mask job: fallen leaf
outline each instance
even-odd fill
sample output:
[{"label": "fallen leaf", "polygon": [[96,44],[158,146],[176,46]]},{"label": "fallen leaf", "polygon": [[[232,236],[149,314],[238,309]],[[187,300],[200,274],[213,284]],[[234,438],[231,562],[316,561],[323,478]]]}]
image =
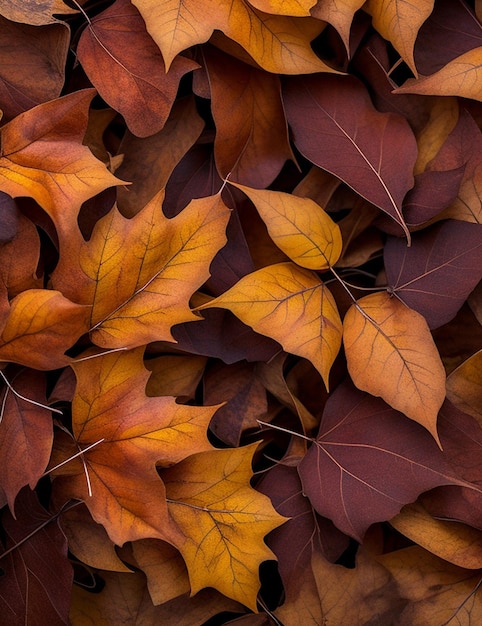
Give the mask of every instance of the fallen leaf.
[{"label": "fallen leaf", "polygon": [[13,197],[26,196],[34,198],[53,220],[59,233],[70,233],[72,220],[76,219],[80,205],[86,200],[106,188],[122,182],[111,174],[104,165],[94,157],[88,148],[81,144],[87,125],[89,104],[95,93],[93,89],[85,89],[37,106],[18,116],[1,129],[0,188]]},{"label": "fallen leaf", "polygon": [[0,248],[0,275],[8,291],[8,295],[12,298],[29,289],[37,289],[42,287],[42,280],[36,276],[40,253],[40,239],[37,230],[32,222],[22,214],[19,215],[17,232],[10,242],[3,244]]},{"label": "fallen leaf", "polygon": [[62,0],[25,0],[20,4],[14,0],[3,0],[0,12],[4,17],[15,22],[30,24],[36,26],[58,22],[52,15],[56,14],[66,15],[78,13],[77,9],[74,9],[65,4]]},{"label": "fallen leaf", "polygon": [[365,0],[321,0],[312,8],[311,12],[312,16],[330,23],[338,32],[344,44],[347,51],[349,51],[349,43],[350,31],[355,12],[365,4]]},{"label": "fallen leaf", "polygon": [[280,263],[256,271],[244,277],[225,293],[201,306],[197,310],[215,307],[228,309],[256,331],[278,341],[286,351],[307,358],[319,372],[328,388],[329,372],[341,346],[341,321],[333,297],[326,286],[321,282],[315,274],[290,263]]},{"label": "fallen leaf", "polygon": [[278,15],[298,16],[301,17],[310,15],[310,9],[315,5],[317,0],[251,0],[250,4],[261,11]]},{"label": "fallen leaf", "polygon": [[180,530],[181,539],[174,543],[182,554],[187,566],[193,594],[205,587],[213,587],[228,597],[236,600],[256,611],[256,599],[260,586],[258,568],[263,561],[275,558],[273,554],[263,541],[265,535],[283,523],[285,519],[274,510],[268,498],[254,490],[249,483],[252,476],[251,462],[257,443],[250,446],[234,449],[218,450],[194,455],[172,467],[161,471],[161,476],[166,486],[169,513]]},{"label": "fallen leaf", "polygon": [[335,264],[340,256],[343,244],[339,227],[317,203],[308,198],[300,198],[291,194],[263,189],[254,189],[240,184],[230,183],[242,190],[252,201],[266,225],[271,238],[278,247],[293,261],[302,267],[313,270],[326,270]]},{"label": "fallen leaf", "polygon": [[35,493],[26,488],[17,498],[16,519],[7,511],[2,517],[3,534],[6,539],[6,548],[14,550],[0,560],[3,575],[0,578],[0,607],[3,620],[11,626],[46,623],[67,626],[73,575],[72,567],[67,557],[67,542],[55,519],[41,506]]},{"label": "fallen leaf", "polygon": [[391,42],[402,58],[407,64],[415,76],[417,76],[417,69],[414,61],[413,50],[419,29],[432,12],[435,0],[423,0],[418,2],[402,0],[393,0],[389,2],[382,0],[368,0],[364,8],[372,17],[374,28],[386,39]]},{"label": "fallen leaf", "polygon": [[449,375],[447,379],[447,398],[460,410],[480,420],[482,417],[482,350],[479,350],[466,360]]},{"label": "fallen leaf", "polygon": [[189,309],[189,300],[195,290],[201,286],[209,276],[209,266],[214,255],[225,242],[225,229],[230,214],[219,195],[194,200],[178,217],[166,219],[161,208],[162,194],[155,197],[144,209],[131,219],[124,218],[115,207],[103,218],[97,222],[90,241],[81,243],[78,252],[72,249],[70,255],[65,254],[53,276],[53,285],[75,301],[92,304],[92,311],[90,325],[92,341],[99,346],[109,348],[135,347],[157,340],[173,341],[171,326],[182,322],[199,320]]},{"label": "fallen leaf", "polygon": [[335,71],[316,56],[310,46],[310,42],[325,28],[322,23],[309,17],[299,18],[281,15],[272,15],[259,11],[243,0],[223,0],[216,2],[212,0],[164,0],[160,1],[146,0],[136,0],[132,3],[138,8],[146,23],[147,30],[159,47],[168,68],[176,55],[190,47],[207,41],[215,29],[220,31],[243,47],[263,69],[275,73],[306,73]]},{"label": "fallen leaf", "polygon": [[14,391],[5,386],[2,395],[2,410],[0,416],[0,490],[4,492],[11,511],[13,514],[15,499],[21,488],[27,485],[33,490],[48,465],[53,439],[52,417],[47,405],[45,394],[45,380],[42,374],[29,370],[24,370],[9,379],[9,383]]},{"label": "fallen leaf", "polygon": [[183,75],[199,67],[195,62],[178,55],[167,72],[159,49],[147,32],[144,21],[136,8],[127,0],[117,0],[114,4],[91,19],[82,33],[77,48],[77,56],[90,80],[104,100],[114,109],[123,115],[129,129],[136,136],[145,137],[160,131],[164,126],[177,93],[180,80]]},{"label": "fallen leaf", "polygon": [[408,249],[398,237],[388,237],[384,252],[385,267],[390,290],[409,307],[425,317],[430,328],[437,328],[451,321],[482,277],[482,225],[457,220],[447,220],[413,234],[413,245]]},{"label": "fallen leaf", "polygon": [[[380,113],[374,108],[366,89],[360,81],[352,77],[322,75],[314,77],[307,76],[291,77],[286,80],[283,95],[288,121],[293,131],[293,141],[303,155],[313,163],[340,178],[360,195],[384,211],[402,227],[408,240],[410,236],[401,211],[401,204],[404,196],[413,185],[413,169],[417,153],[415,138],[405,119],[392,113]],[[404,146],[403,154],[399,149],[400,144]]]},{"label": "fallen leaf", "polygon": [[17,295],[11,302],[10,312],[0,337],[0,361],[17,363],[41,370],[50,370],[68,365],[71,359],[64,354],[88,329],[88,322],[90,314],[90,307],[73,303],[62,295],[59,291],[39,289],[29,289]]},{"label": "fallen leaf", "polygon": [[482,569],[482,531],[454,521],[446,520],[438,520],[431,516],[421,504],[415,503],[405,506],[398,515],[390,520],[390,524],[396,528],[399,532],[430,552],[455,565],[469,569]]},{"label": "fallen leaf", "polygon": [[178,405],[172,397],[148,398],[144,392],[149,374],[142,362],[144,347],[134,350],[109,353],[71,364],[78,380],[72,407],[73,441],[71,447],[74,454],[94,444],[82,457],[82,464],[78,459],[55,471],[56,498],[76,498],[85,502],[95,521],[103,525],[114,543],[121,545],[130,540],[149,538],[171,539],[174,532],[168,516],[164,486],[156,470],[156,464],[167,465],[175,463],[195,452],[211,449],[206,434],[208,424],[216,408],[207,408]]},{"label": "fallen leaf", "polygon": [[364,297],[351,306],[344,319],[343,338],[349,374],[357,387],[383,399],[395,409],[421,424],[439,441],[436,426],[438,412],[445,397],[445,371],[427,324],[422,316],[385,292],[378,292]]},{"label": "fallen leaf", "polygon": [[387,405],[384,401],[357,390],[350,381],[346,381],[337,387],[326,403],[319,434],[298,467],[303,487],[303,492],[320,515],[327,517],[343,532],[362,542],[365,532],[372,523],[392,519],[404,505],[414,501],[419,494],[440,485],[469,486],[460,480],[430,435],[417,424],[404,418],[402,414]]},{"label": "fallen leaf", "polygon": [[482,90],[480,86],[480,67],[482,60],[482,47],[477,47],[452,60],[434,74],[416,79],[409,79],[400,87],[393,92],[399,94],[409,93],[416,94],[446,96],[457,96],[482,101]]},{"label": "fallen leaf", "polygon": [[206,358],[192,355],[167,355],[167,354],[146,361],[145,366],[151,373],[146,388],[146,392],[148,396],[173,396],[178,398],[181,396],[190,400],[194,399],[196,390],[203,376],[206,365]]}]

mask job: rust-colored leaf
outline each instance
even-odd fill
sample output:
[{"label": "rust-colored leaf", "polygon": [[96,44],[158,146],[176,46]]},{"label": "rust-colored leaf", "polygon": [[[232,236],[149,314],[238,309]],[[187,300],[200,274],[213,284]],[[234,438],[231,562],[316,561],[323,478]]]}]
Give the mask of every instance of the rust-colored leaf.
[{"label": "rust-colored leaf", "polygon": [[178,405],[172,397],[148,398],[145,394],[148,373],[142,362],[144,348],[131,351],[109,353],[72,364],[77,378],[77,385],[72,407],[73,442],[70,449],[75,453],[94,444],[82,457],[82,463],[78,459],[56,470],[57,497],[77,498],[85,501],[95,521],[104,525],[112,541],[120,546],[127,541],[146,537],[170,539],[175,533],[169,520],[164,486],[156,471],[156,464],[169,465],[179,461],[192,453],[212,449],[206,437],[207,426],[215,409]]},{"label": "rust-colored leaf", "polygon": [[146,23],[148,31],[161,50],[168,68],[178,53],[194,45],[206,42],[216,28],[243,47],[263,69],[275,73],[297,73],[330,72],[334,70],[316,56],[310,46],[311,41],[323,30],[324,24],[309,17],[299,18],[282,15],[271,15],[255,9],[246,0],[202,0],[136,0],[132,3],[138,8]]},{"label": "rust-colored leaf", "polygon": [[350,308],[344,319],[343,338],[349,373],[358,388],[381,397],[391,406],[424,426],[438,442],[436,423],[437,415],[445,397],[445,371],[426,322],[421,315],[410,309],[396,298],[390,296],[385,292],[379,292],[364,297]]},{"label": "rust-colored leaf", "polygon": [[128,127],[134,135],[141,137],[149,136],[159,131],[164,126],[177,93],[180,79],[184,74],[197,68],[197,64],[179,55],[173,62],[168,72],[166,72],[163,59],[158,47],[146,31],[145,24],[137,9],[127,0],[117,0],[113,5],[90,20],[79,41],[77,52],[79,60],[91,81],[105,101],[124,116]]},{"label": "rust-colored leaf", "polygon": [[20,213],[18,221],[18,230],[12,240],[0,247],[0,275],[8,291],[9,296],[13,297],[28,289],[35,289],[42,287],[42,282],[36,275],[37,268],[40,254],[40,241],[38,233],[33,223],[26,217]]},{"label": "rust-colored leaf", "polygon": [[220,307],[229,310],[256,331],[278,341],[286,351],[307,358],[320,373],[327,387],[329,372],[341,346],[341,322],[334,298],[328,289],[315,274],[290,263],[280,263],[256,271],[244,277],[222,295],[197,309]]},{"label": "rust-colored leaf", "polygon": [[340,256],[342,249],[342,239],[339,227],[317,203],[308,198],[301,198],[287,193],[265,190],[260,190],[233,183],[238,188],[242,190],[252,201],[266,225],[270,236],[279,248],[293,261],[302,267],[313,270],[324,270],[334,265]]},{"label": "rust-colored leaf", "polygon": [[275,511],[267,497],[255,491],[249,484],[252,475],[251,462],[257,443],[251,446],[229,450],[218,450],[194,455],[171,468],[162,471],[161,476],[166,486],[169,512],[181,532],[182,540],[175,543],[187,564],[192,594],[206,587],[212,587],[256,611],[256,598],[260,585],[258,574],[259,564],[275,557],[263,540],[266,534],[283,523],[285,519]]},{"label": "rust-colored leaf", "polygon": [[170,328],[177,323],[199,320],[189,309],[189,300],[195,290],[201,286],[209,276],[209,266],[214,255],[225,242],[225,229],[229,216],[229,211],[219,195],[194,200],[178,217],[168,220],[162,213],[161,204],[162,196],[155,197],[144,209],[131,219],[124,218],[115,207],[97,223],[89,242],[82,242],[77,253],[73,250],[70,256],[65,255],[53,278],[53,285],[76,301],[92,304],[90,328],[93,342],[97,345],[109,348],[135,347],[157,340],[173,341]]},{"label": "rust-colored leaf", "polygon": [[0,13],[11,21],[40,26],[46,24],[54,23],[58,21],[52,16],[55,14],[67,15],[77,13],[77,10],[70,7],[61,0],[25,0],[19,3],[15,0],[3,0]]},{"label": "rust-colored leaf", "polygon": [[87,126],[89,104],[95,94],[93,89],[79,91],[37,106],[18,116],[1,129],[0,178],[0,188],[13,197],[26,196],[33,197],[52,218],[59,232],[71,231],[71,223],[76,216],[82,202],[106,188],[120,183],[92,153],[81,143]]}]

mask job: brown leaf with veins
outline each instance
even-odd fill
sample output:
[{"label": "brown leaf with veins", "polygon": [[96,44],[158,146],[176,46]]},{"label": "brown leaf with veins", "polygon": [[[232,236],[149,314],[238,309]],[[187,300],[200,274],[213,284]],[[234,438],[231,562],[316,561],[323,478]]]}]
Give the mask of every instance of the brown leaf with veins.
[{"label": "brown leaf with veins", "polygon": [[[189,298],[209,278],[209,266],[215,254],[226,242],[225,230],[230,213],[219,195],[194,200],[175,218],[167,219],[160,208],[163,194],[159,194],[132,219],[125,219],[115,207],[104,217],[98,221],[89,242],[81,241],[77,250],[73,247],[61,258],[53,277],[53,285],[75,301],[93,305],[90,323],[92,341],[98,346],[110,348],[136,347],[157,340],[173,341],[171,326],[182,322],[200,320],[189,308]],[[71,236],[65,240],[65,249],[72,240]]]},{"label": "brown leaf with veins", "polygon": [[278,263],[258,270],[242,278],[230,289],[222,295],[197,308],[199,310],[215,307],[228,309],[254,330],[279,342],[287,352],[301,356],[309,360],[319,372],[327,387],[330,369],[340,349],[342,327],[335,300],[329,290],[318,278],[316,274],[291,263]]},{"label": "brown leaf with veins", "polygon": [[0,276],[11,298],[28,289],[42,288],[42,280],[36,276],[40,253],[40,239],[37,230],[32,222],[21,213],[18,220],[18,229],[12,240],[0,247]]},{"label": "brown leaf with veins", "polygon": [[282,15],[271,15],[257,10],[244,0],[134,0],[133,4],[138,8],[146,23],[147,30],[160,48],[168,68],[177,54],[190,47],[207,41],[215,29],[220,31],[243,47],[262,68],[270,72],[291,74],[335,71],[316,56],[310,46],[311,41],[323,30],[324,26],[321,22],[308,17],[300,18]]},{"label": "brown leaf with veins", "polygon": [[385,292],[378,292],[361,298],[348,311],[344,319],[343,338],[349,373],[357,388],[383,398],[389,405],[421,424],[439,441],[436,424],[438,412],[445,398],[445,371],[425,319],[418,313],[409,308],[396,298]]},{"label": "brown leaf with veins", "polygon": [[71,359],[64,354],[89,328],[88,323],[91,307],[73,303],[62,295],[59,291],[38,289],[29,289],[17,295],[11,302],[10,312],[0,337],[0,361],[9,361],[41,370],[49,370],[67,366]]},{"label": "brown leaf with veins", "polygon": [[159,131],[164,126],[177,93],[180,80],[183,75],[199,67],[195,62],[177,55],[167,73],[159,49],[147,32],[144,21],[136,8],[127,0],[118,0],[112,5],[91,19],[80,37],[77,49],[78,58],[90,80],[104,100],[114,109],[123,115],[129,128],[134,135],[141,137],[149,136]]},{"label": "brown leaf with veins", "polygon": [[[77,377],[77,385],[72,405],[73,440],[70,444],[70,456],[89,446],[95,445],[82,455],[82,463],[78,458],[55,471],[56,500],[74,498],[84,500],[96,522],[103,524],[113,542],[120,545],[128,541],[147,537],[171,540],[177,533],[169,520],[164,486],[156,471],[156,464],[171,465],[194,453],[212,449],[206,435],[208,424],[216,408],[178,405],[172,397],[150,398],[145,395],[145,388],[149,374],[142,364],[144,346],[134,350],[109,353],[71,364]],[[65,437],[54,461],[59,462],[67,447]]]},{"label": "brown leaf with veins", "polygon": [[55,14],[65,15],[78,13],[78,10],[70,7],[61,0],[23,0],[20,4],[15,0],[2,0],[0,11],[1,14],[10,20],[17,22],[39,26],[59,22],[52,16]]},{"label": "brown leaf with veins", "polygon": [[60,236],[65,230],[68,237],[72,229],[70,224],[76,219],[81,203],[108,187],[123,183],[108,171],[104,164],[97,160],[82,142],[87,126],[89,105],[95,93],[92,88],[76,92],[37,106],[23,113],[4,126],[0,132],[1,145],[0,162],[0,188],[13,197],[26,196],[34,198],[53,220]]},{"label": "brown leaf with veins", "polygon": [[482,75],[481,71],[482,57],[482,47],[477,47],[466,52],[448,63],[438,71],[433,74],[415,79],[409,79],[400,87],[394,90],[397,95],[406,93],[426,95],[449,96],[455,96],[482,101],[482,89],[481,85]]},{"label": "brown leaf with veins", "polygon": [[258,568],[263,561],[273,559],[274,555],[264,542],[264,536],[286,520],[275,511],[268,497],[255,491],[250,485],[252,475],[251,462],[257,444],[240,448],[212,451],[193,455],[172,467],[161,471],[161,477],[166,486],[169,512],[179,530],[179,538],[173,542],[182,554],[187,566],[193,594],[206,587],[213,587],[228,597],[243,603],[251,609],[256,610],[256,599],[260,586]]}]

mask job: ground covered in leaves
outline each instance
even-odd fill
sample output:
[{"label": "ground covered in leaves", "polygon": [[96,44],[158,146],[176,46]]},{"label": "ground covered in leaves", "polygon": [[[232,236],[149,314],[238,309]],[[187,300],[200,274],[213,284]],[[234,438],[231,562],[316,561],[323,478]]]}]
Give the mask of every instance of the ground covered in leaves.
[{"label": "ground covered in leaves", "polygon": [[5,624],[142,625],[336,626],[349,625],[469,626],[482,623],[482,139],[482,2],[457,0],[65,0],[0,3],[0,503],[0,615]]}]

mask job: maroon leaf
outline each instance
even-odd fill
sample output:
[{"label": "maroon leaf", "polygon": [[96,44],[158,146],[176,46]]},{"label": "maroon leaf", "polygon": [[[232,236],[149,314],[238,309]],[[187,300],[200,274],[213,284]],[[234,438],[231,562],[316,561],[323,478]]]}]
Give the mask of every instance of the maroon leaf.
[{"label": "maroon leaf", "polygon": [[288,121],[293,131],[294,141],[301,153],[313,163],[339,177],[359,194],[391,216],[403,229],[409,240],[409,234],[401,210],[402,200],[414,182],[412,170],[418,153],[414,136],[406,120],[397,114],[379,112],[374,108],[367,91],[360,81],[352,77],[344,76],[318,75],[314,76],[291,77],[287,80],[283,91]]},{"label": "maroon leaf", "polygon": [[124,116],[127,125],[133,134],[140,137],[146,137],[157,132],[164,126],[177,93],[179,82],[184,74],[200,66],[183,56],[177,56],[167,74],[160,50],[147,32],[145,23],[137,9],[127,0],[117,0],[113,5],[92,19],[82,34],[77,49],[77,55],[86,73],[105,101]]},{"label": "maroon leaf", "polygon": [[7,539],[7,549],[19,545],[4,558],[0,558],[0,567],[6,572],[0,579],[0,622],[9,626],[43,625],[58,626],[70,623],[68,618],[73,574],[71,565],[67,557],[67,541],[55,520],[49,522],[51,516],[39,505],[36,495],[26,488],[17,499],[17,520],[13,519],[9,513],[5,513],[2,520]]},{"label": "maroon leaf", "polygon": [[420,493],[441,485],[454,484],[463,485],[445,459],[432,437],[417,424],[391,408],[382,400],[357,390],[349,380],[339,386],[327,401],[319,434],[298,467],[304,491],[317,511],[322,515],[331,519],[340,530],[360,541],[371,523],[390,519],[406,504],[414,501]]},{"label": "maroon leaf", "polygon": [[454,318],[468,296],[482,278],[482,225],[455,220],[447,220],[413,235],[412,247],[408,248],[403,240],[393,237],[388,238],[384,254],[387,279],[390,288],[405,304],[423,315],[432,329],[439,327]]}]

